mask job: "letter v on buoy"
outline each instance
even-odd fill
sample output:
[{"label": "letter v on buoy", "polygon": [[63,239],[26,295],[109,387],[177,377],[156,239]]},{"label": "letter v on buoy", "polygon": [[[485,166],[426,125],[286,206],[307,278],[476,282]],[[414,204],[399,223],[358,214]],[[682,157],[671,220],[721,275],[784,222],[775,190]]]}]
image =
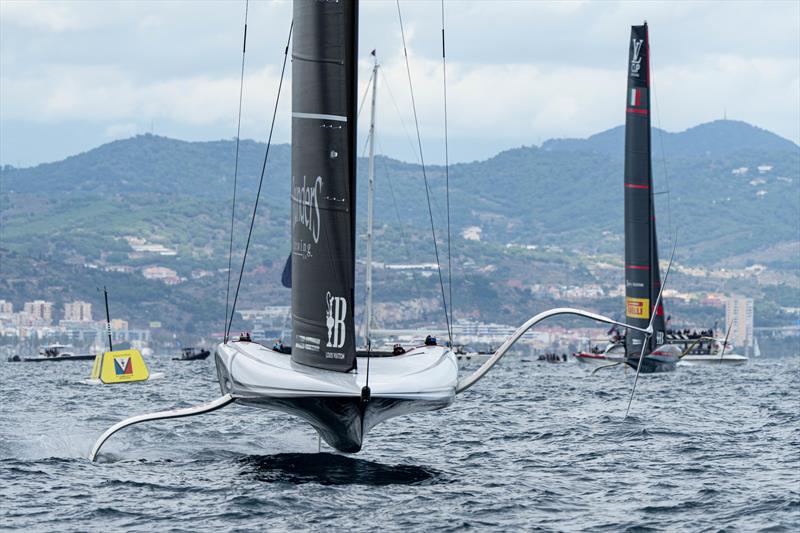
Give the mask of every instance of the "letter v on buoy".
[{"label": "letter v on buoy", "polygon": [[91,378],[93,380],[98,380],[105,384],[145,381],[150,377],[148,369],[140,352],[134,349],[128,350],[109,351],[97,355],[94,362]]}]

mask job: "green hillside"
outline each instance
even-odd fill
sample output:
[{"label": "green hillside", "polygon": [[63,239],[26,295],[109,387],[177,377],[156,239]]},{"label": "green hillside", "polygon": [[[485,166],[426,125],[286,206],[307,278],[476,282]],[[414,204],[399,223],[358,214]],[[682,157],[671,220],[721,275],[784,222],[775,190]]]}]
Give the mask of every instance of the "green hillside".
[{"label": "green hillside", "polygon": [[[1,297],[20,303],[25,299],[47,297],[59,301],[82,297],[106,283],[120,287],[120,297],[138,309],[131,318],[159,320],[165,315],[185,316],[174,325],[182,330],[217,327],[224,312],[224,269],[227,265],[234,141],[190,142],[146,135],[113,142],[61,161],[24,169],[0,168],[0,234],[2,266]],[[450,173],[456,304],[464,314],[484,319],[513,321],[548,301],[531,301],[530,293],[513,287],[534,283],[580,284],[596,281],[588,269],[595,254],[618,259],[622,253],[622,129],[615,128],[583,140],[552,140],[538,147],[523,147],[507,150],[486,161],[452,165]],[[669,247],[670,227],[678,233],[677,258],[683,265],[710,267],[762,263],[773,269],[796,273],[800,211],[800,148],[789,141],[741,122],[719,121],[678,133],[662,134],[666,157],[654,156],[659,231],[662,250]],[[389,262],[431,262],[434,258],[420,166],[378,156],[376,164],[377,260]],[[272,148],[241,302],[245,307],[287,302],[288,292],[279,287],[280,272],[289,248],[290,146],[279,145]],[[239,199],[235,233],[236,262],[243,246],[265,149],[263,144],[243,140],[240,151]],[[387,301],[429,300],[424,321],[438,321],[436,277],[378,274],[376,296]],[[439,239],[446,236],[444,168],[434,166],[427,169]],[[148,265],[172,268],[185,282],[172,288],[140,276]],[[175,255],[134,254],[129,239],[137,238],[175,250]],[[365,224],[366,161],[359,160],[359,225]],[[480,228],[480,241],[466,241],[461,236],[465,228]],[[515,252],[507,244],[537,245],[537,251]],[[133,268],[133,273],[105,272],[116,267]],[[617,301],[600,304],[615,310]]]}]

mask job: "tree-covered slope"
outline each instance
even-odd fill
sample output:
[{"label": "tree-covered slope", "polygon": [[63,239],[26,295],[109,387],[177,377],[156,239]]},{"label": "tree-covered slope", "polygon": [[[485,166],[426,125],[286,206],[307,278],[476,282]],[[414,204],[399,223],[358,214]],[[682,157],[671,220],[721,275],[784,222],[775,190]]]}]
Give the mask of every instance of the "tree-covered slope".
[{"label": "tree-covered slope", "polygon": [[[209,320],[224,302],[223,270],[228,265],[228,245],[235,142],[188,142],[146,135],[110,143],[57,162],[22,169],[0,168],[0,241],[4,295],[16,300],[49,296],[76,297],[100,283],[102,268],[128,266],[134,273],[114,277],[130,297],[155,304],[158,293]],[[530,295],[518,286],[533,283],[583,284],[593,280],[578,258],[595,252],[621,258],[623,242],[622,129],[618,127],[583,140],[552,140],[540,147],[513,148],[484,161],[451,165],[449,170],[453,249],[458,274],[453,286],[471,310],[493,308],[488,320],[522,314]],[[661,156],[659,132],[653,133],[658,226],[663,256],[667,257],[671,231],[678,234],[677,258],[682,264],[711,267],[758,262],[796,272],[800,215],[800,147],[771,133],[740,122],[716,121],[679,133],[663,133],[665,158]],[[379,156],[376,162],[376,259],[389,262],[432,262],[434,257],[421,167]],[[270,153],[242,300],[245,306],[287,299],[277,281],[289,247],[290,146],[276,144]],[[244,243],[266,146],[245,140],[241,143],[234,248],[236,266]],[[442,245],[446,235],[444,168],[432,165],[427,171],[437,235]],[[159,291],[160,283],[142,279],[142,269],[155,265],[171,268],[188,281],[180,286]],[[397,299],[409,288],[410,277],[379,275],[377,293]],[[176,256],[133,253],[127,237],[140,238],[175,249]],[[359,160],[358,223],[363,234],[366,210],[366,161]],[[438,282],[435,276],[416,280],[421,296],[435,307]],[[508,250],[506,244],[550,245],[522,255]],[[478,227],[480,242],[464,240],[462,231]],[[90,273],[83,264],[99,267]],[[357,241],[363,258],[363,239]]]}]

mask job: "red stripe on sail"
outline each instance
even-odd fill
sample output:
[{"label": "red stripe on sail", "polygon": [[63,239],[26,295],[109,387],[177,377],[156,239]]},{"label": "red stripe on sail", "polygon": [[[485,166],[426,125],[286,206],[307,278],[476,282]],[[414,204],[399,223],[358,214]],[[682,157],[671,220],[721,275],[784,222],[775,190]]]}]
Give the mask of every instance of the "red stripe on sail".
[{"label": "red stripe on sail", "polygon": [[651,269],[647,266],[635,265],[626,265],[626,268],[630,269],[639,270],[647,270]]},{"label": "red stripe on sail", "polygon": [[648,185],[625,183],[625,187],[627,188],[638,189],[649,189]]},{"label": "red stripe on sail", "polygon": [[638,114],[647,115],[649,110],[645,109],[636,109],[628,106],[627,111],[629,113],[634,113]]}]

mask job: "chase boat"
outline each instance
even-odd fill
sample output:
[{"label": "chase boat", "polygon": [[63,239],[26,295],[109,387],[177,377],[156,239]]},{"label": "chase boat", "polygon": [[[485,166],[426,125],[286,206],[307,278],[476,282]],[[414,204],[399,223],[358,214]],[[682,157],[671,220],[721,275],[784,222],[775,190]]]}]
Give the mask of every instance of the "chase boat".
[{"label": "chase boat", "polygon": [[72,361],[77,361],[94,360],[95,355],[89,354],[76,354],[72,352],[72,346],[57,344],[51,344],[41,348],[39,352],[39,357],[22,357],[18,355],[14,355],[8,358],[8,362],[49,362]]}]

